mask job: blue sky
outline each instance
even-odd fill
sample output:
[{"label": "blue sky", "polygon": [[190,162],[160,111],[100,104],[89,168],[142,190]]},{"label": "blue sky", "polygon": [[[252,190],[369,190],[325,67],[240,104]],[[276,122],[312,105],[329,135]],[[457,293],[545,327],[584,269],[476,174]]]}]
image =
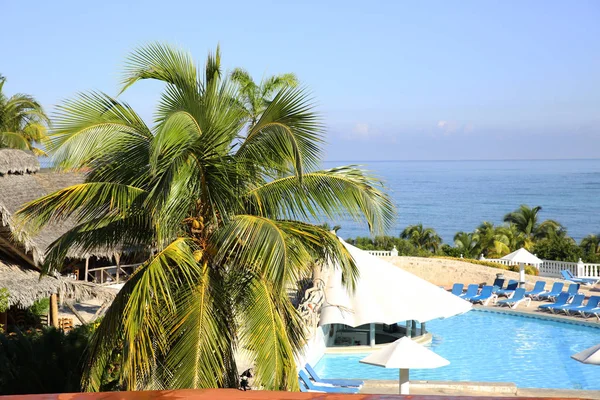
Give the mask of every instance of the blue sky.
[{"label": "blue sky", "polygon": [[[7,93],[24,92],[36,95],[48,109],[78,92],[94,89],[116,94],[124,57],[138,45],[152,41],[167,41],[188,49],[201,64],[209,50],[221,43],[225,68],[246,67],[257,79],[266,74],[293,72],[312,90],[328,127],[328,160],[584,158],[599,157],[600,135],[600,1],[379,1],[250,1],[205,2],[193,1],[69,1],[24,3],[14,0],[3,0],[1,20],[4,34],[0,35],[0,72],[8,78]],[[150,121],[161,86],[145,82],[122,96]]]}]

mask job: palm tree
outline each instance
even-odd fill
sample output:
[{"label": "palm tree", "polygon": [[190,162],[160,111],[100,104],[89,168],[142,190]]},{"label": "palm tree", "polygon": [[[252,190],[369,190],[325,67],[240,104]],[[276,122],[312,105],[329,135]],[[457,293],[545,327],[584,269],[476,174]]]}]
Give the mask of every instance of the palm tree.
[{"label": "palm tree", "polygon": [[422,224],[408,225],[401,233],[400,236],[402,239],[406,239],[417,248],[427,250],[433,252],[437,251],[442,240],[435,230],[432,228],[424,228]]},{"label": "palm tree", "polygon": [[585,253],[590,254],[594,254],[600,256],[600,235],[591,234],[584,237],[581,241],[580,246],[584,251]]},{"label": "palm tree", "polygon": [[269,105],[272,100],[275,93],[283,89],[297,87],[298,81],[295,75],[290,73],[272,76],[267,79],[263,79],[259,84],[255,83],[249,73],[245,70],[241,68],[235,68],[231,74],[231,79],[238,87],[239,97],[247,114],[251,126],[255,125],[259,117]]},{"label": "palm tree", "polygon": [[474,233],[457,232],[454,237],[454,242],[455,246],[461,250],[464,257],[467,258],[476,258],[480,253],[478,239],[478,235]]},{"label": "palm tree", "polygon": [[483,222],[480,226],[476,228],[475,232],[479,245],[479,250],[484,256],[492,258],[500,257],[509,253],[510,251],[508,238],[500,227],[495,227],[493,223],[489,222]]},{"label": "palm tree", "polygon": [[23,94],[16,94],[10,97],[6,96],[3,91],[3,87],[6,81],[5,77],[0,74],[0,148],[13,148],[33,151],[37,156],[45,156],[46,154],[42,149],[33,146],[36,144],[45,144],[48,139],[46,132],[46,127],[49,121],[43,110],[42,106],[31,96]]},{"label": "palm tree", "polygon": [[89,92],[60,106],[53,134],[53,153],[60,168],[90,168],[85,183],[58,191],[28,204],[19,212],[24,226],[33,231],[52,221],[76,218],[78,224],[49,246],[43,271],[59,270],[69,249],[126,248],[151,254],[123,286],[100,324],[90,346],[84,383],[85,390],[96,390],[115,347],[122,347],[122,379],[126,390],[160,386],[170,388],[229,387],[238,384],[234,353],[239,350],[253,359],[256,383],[268,389],[298,389],[295,358],[305,342],[304,325],[286,292],[309,274],[314,260],[330,259],[338,262],[348,288],[352,288],[358,273],[355,264],[335,234],[307,222],[324,216],[331,221],[346,215],[366,221],[374,233],[390,227],[395,212],[389,197],[380,190],[381,184],[363,171],[349,166],[316,171],[321,158],[322,123],[302,88],[280,89],[248,130],[245,111],[239,108],[234,87],[221,73],[219,49],[209,57],[202,75],[189,54],[164,44],[152,44],[136,50],[128,59],[122,91],[144,79],[158,80],[166,85],[156,113],[155,126],[149,127],[130,106],[103,93]]},{"label": "palm tree", "polygon": [[553,220],[546,220],[540,223],[538,221],[538,214],[542,209],[541,205],[531,208],[526,205],[521,205],[518,209],[505,215],[504,222],[515,225],[518,231],[525,236],[525,247],[530,248],[535,241],[550,237],[555,234],[563,228],[559,223]]}]

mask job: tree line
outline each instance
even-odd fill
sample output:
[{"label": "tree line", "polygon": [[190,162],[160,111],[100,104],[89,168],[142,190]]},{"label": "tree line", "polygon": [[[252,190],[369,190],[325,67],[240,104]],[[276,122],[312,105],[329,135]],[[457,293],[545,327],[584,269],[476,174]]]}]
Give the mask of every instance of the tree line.
[{"label": "tree line", "polygon": [[522,204],[520,207],[504,216],[502,225],[495,225],[491,222],[483,222],[471,232],[459,231],[454,236],[452,245],[443,243],[442,239],[433,228],[417,224],[406,227],[399,236],[359,237],[347,241],[363,249],[390,249],[396,246],[400,255],[415,256],[423,256],[440,255],[475,259],[482,255],[486,258],[499,258],[522,247],[544,259],[575,262],[580,258],[587,262],[600,262],[600,234],[591,234],[585,237],[578,243],[567,234],[567,229],[557,221],[549,219],[541,221],[539,216],[542,206],[530,207]]}]

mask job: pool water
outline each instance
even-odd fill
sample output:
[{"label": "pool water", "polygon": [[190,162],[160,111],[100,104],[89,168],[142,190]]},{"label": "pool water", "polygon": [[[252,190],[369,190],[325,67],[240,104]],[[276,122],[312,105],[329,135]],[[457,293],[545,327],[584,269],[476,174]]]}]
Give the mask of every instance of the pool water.
[{"label": "pool water", "polygon": [[[462,315],[443,320],[427,322],[427,328],[434,338],[429,348],[450,361],[450,365],[435,369],[410,371],[410,380],[422,380],[511,382],[522,388],[544,388],[600,390],[600,366],[583,364],[569,358],[574,354],[600,343],[600,329],[591,327],[505,314],[479,311],[472,311]],[[398,380],[398,370],[382,368],[359,363],[367,354],[325,354],[315,367],[318,374],[326,378],[350,378]]]}]

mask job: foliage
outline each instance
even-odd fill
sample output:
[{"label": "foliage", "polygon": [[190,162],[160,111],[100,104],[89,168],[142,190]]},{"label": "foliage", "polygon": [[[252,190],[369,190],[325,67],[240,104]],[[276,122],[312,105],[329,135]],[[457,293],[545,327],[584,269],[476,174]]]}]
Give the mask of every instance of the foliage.
[{"label": "foliage", "polygon": [[10,295],[8,289],[6,288],[0,288],[0,313],[6,312],[8,310],[9,306],[8,300]]},{"label": "foliage", "polygon": [[33,146],[36,144],[46,144],[48,140],[46,132],[49,121],[41,105],[31,96],[24,94],[18,94],[8,97],[3,91],[3,87],[7,79],[0,75],[0,148],[13,148],[32,151],[38,156],[47,154],[41,148]]},{"label": "foliage", "polygon": [[[53,328],[23,333],[19,332],[14,336],[0,335],[0,394],[29,394],[77,392],[81,390],[80,385],[86,351],[92,335],[92,328],[88,326],[75,327],[68,335]],[[118,372],[119,368],[117,364],[112,364],[112,375],[106,374],[101,386],[103,390],[111,390],[119,380]]]},{"label": "foliage", "polygon": [[455,246],[452,251],[446,248],[443,248],[445,254],[452,256],[458,257],[462,254],[464,258],[476,258],[480,253],[480,249],[479,238],[478,234],[474,233],[459,232],[454,235],[454,242]]},{"label": "foliage", "polygon": [[47,315],[49,311],[49,304],[50,306],[49,298],[44,298],[42,299],[36,300],[32,306],[28,309],[29,312],[34,315],[39,317],[40,316]]},{"label": "foliage", "polygon": [[349,238],[345,241],[363,250],[392,250],[395,246],[400,256],[412,256],[427,257],[432,254],[428,251],[417,248],[407,240],[392,236],[375,236],[374,238],[370,237],[365,237]]},{"label": "foliage", "polygon": [[247,71],[241,68],[235,68],[231,74],[231,79],[238,87],[239,99],[243,106],[251,126],[255,125],[260,115],[264,112],[271,102],[275,93],[283,89],[297,87],[298,81],[295,75],[290,73],[274,76],[264,79],[258,84],[254,81]]},{"label": "foliage", "polygon": [[440,237],[433,228],[424,228],[422,224],[418,224],[414,225],[411,225],[405,228],[400,234],[400,238],[409,240],[409,242],[419,249],[428,250],[432,252],[437,251],[442,241]]},{"label": "foliage", "polygon": [[563,236],[566,235],[566,230],[557,222],[553,220],[546,220],[540,223],[538,215],[542,208],[540,205],[532,208],[526,205],[521,205],[518,209],[505,215],[504,221],[515,226],[518,232],[524,235],[524,241],[523,246],[528,249],[532,247],[535,241],[545,239],[555,235]]},{"label": "foliage", "polygon": [[560,261],[577,262],[583,255],[583,250],[577,245],[573,239],[566,237],[554,237],[537,242],[533,247],[532,250],[539,258],[543,259]]},{"label": "foliage", "polygon": [[582,258],[587,262],[596,263],[600,262],[600,234],[590,234],[583,238],[580,244],[580,246],[584,254]]},{"label": "foliage", "polygon": [[51,221],[75,218],[78,224],[49,246],[44,266],[46,272],[60,268],[69,248],[76,247],[84,252],[99,247],[123,246],[152,254],[129,279],[107,311],[90,344],[84,379],[85,390],[98,390],[115,348],[123,346],[121,380],[127,390],[155,387],[186,388],[237,386],[236,349],[243,351],[254,361],[255,383],[269,389],[298,389],[295,360],[304,342],[304,326],[286,291],[309,274],[315,259],[337,260],[348,288],[353,286],[358,273],[351,256],[334,234],[308,222],[323,218],[334,220],[348,215],[359,221],[366,221],[374,234],[390,227],[395,211],[380,182],[353,165],[320,171],[323,124],[304,88],[287,88],[276,91],[268,104],[252,124],[233,85],[221,72],[219,49],[208,57],[203,73],[188,53],[167,45],[151,44],[136,50],[127,61],[122,90],[149,78],[166,84],[151,128],[129,105],[103,93],[92,92],[61,104],[54,126],[52,149],[56,163],[63,168],[89,168],[86,183],[69,187],[29,203],[19,214],[26,229],[35,231]]},{"label": "foliage", "polygon": [[[447,244],[443,244],[440,249],[440,255],[455,258],[460,258],[461,254],[464,258],[465,256],[465,252],[463,251],[465,250],[460,247],[453,247]],[[473,256],[469,256],[469,258],[471,257]]]}]

